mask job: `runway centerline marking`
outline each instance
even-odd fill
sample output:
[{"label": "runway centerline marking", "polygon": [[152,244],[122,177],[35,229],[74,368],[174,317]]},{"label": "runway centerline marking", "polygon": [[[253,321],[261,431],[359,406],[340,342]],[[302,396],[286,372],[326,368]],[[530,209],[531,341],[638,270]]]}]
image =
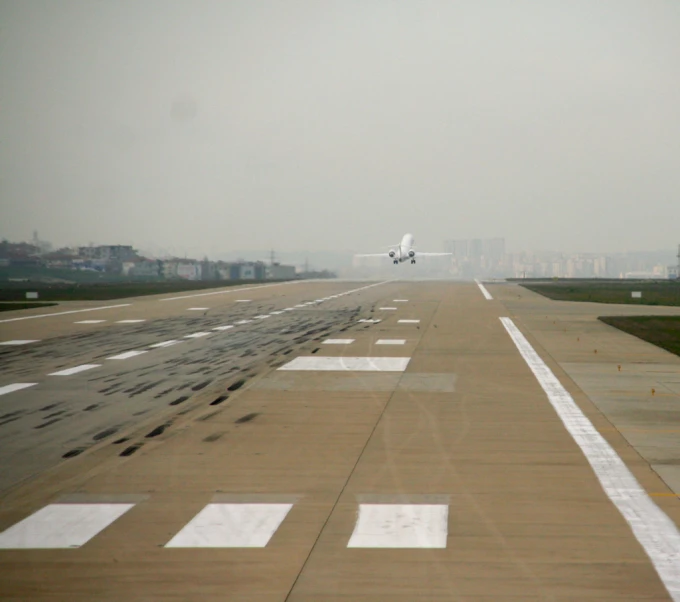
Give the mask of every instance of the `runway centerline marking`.
[{"label": "runway centerline marking", "polygon": [[399,322],[397,323],[416,324],[420,323],[420,319],[401,319],[397,321]]},{"label": "runway centerline marking", "polygon": [[105,320],[81,320],[83,321],[79,321],[73,322],[76,324],[94,324],[103,323],[107,321]]},{"label": "runway centerline marking", "polygon": [[571,396],[550,369],[543,361],[510,318],[500,317],[501,322],[546,394],[551,404],[569,433],[583,452],[608,497],[612,501],[629,525],[633,533],[646,552],[670,595],[674,601],[680,602],[680,533],[674,523],[651,499],[615,451],[597,430],[576,404]]},{"label": "runway centerline marking", "polygon": [[405,339],[378,339],[375,344],[378,345],[404,345],[406,341]]},{"label": "runway centerline marking", "polygon": [[187,335],[185,335],[185,338],[201,338],[207,336],[208,336],[212,333],[209,332],[198,332]]},{"label": "runway centerline marking", "polygon": [[174,345],[175,344],[182,342],[178,340],[168,340],[166,341],[165,341],[149,345],[150,348],[162,348]]},{"label": "runway centerline marking", "polygon": [[205,307],[191,307],[193,308],[188,308],[188,311],[206,311],[210,309],[211,308]]},{"label": "runway centerline marking", "polygon": [[67,376],[75,374],[102,366],[99,364],[85,364],[62,370],[48,374],[50,376]]},{"label": "runway centerline marking", "polygon": [[168,548],[228,548],[265,547],[287,515],[294,504],[262,503],[211,503],[206,506],[178,533],[164,546]]},{"label": "runway centerline marking", "polygon": [[380,307],[379,310],[386,311],[390,311],[395,310],[398,308],[394,307]]},{"label": "runway centerline marking", "polygon": [[0,345],[13,346],[23,345],[32,343],[39,342],[39,340],[8,340],[10,341],[6,341],[0,342]]},{"label": "runway centerline marking", "polygon": [[72,548],[80,547],[132,508],[136,504],[112,503],[60,503],[48,505],[6,530],[0,534],[0,549],[27,549]]},{"label": "runway centerline marking", "polygon": [[147,350],[133,350],[125,352],[107,358],[105,359],[112,360],[122,360],[137,356],[142,354],[147,353]]},{"label": "runway centerline marking", "polygon": [[5,394],[35,386],[38,383],[15,383],[0,387],[0,396]]},{"label": "runway centerline marking", "polygon": [[66,315],[80,313],[110,309],[125,307],[132,305],[133,304],[127,303],[126,304],[122,304],[83,309],[52,313],[29,316],[25,316],[1,320],[0,323],[6,323],[10,322],[34,319]]},{"label": "runway centerline marking", "polygon": [[328,339],[324,341],[323,340],[322,344],[331,345],[347,345],[352,343],[356,340],[354,339]]},{"label": "runway centerline marking", "polygon": [[303,356],[297,358],[278,368],[278,370],[301,371],[390,371],[403,372],[409,364],[410,357],[337,357],[315,356]]},{"label": "runway centerline marking", "polygon": [[123,324],[140,323],[147,321],[144,319],[123,319],[125,320],[120,320],[115,323]]},{"label": "runway centerline marking", "polygon": [[477,279],[475,279],[475,281],[480,289],[486,300],[493,300],[493,298],[491,295],[481,282]]}]

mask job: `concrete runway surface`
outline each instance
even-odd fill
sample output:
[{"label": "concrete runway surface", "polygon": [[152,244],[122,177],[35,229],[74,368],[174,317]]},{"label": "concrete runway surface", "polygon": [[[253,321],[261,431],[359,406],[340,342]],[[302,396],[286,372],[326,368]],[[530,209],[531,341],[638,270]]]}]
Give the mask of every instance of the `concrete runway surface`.
[{"label": "concrete runway surface", "polygon": [[318,281],[220,289],[98,303],[84,302],[0,315],[0,600],[319,601],[680,600],[680,358],[598,322],[598,314],[680,314],[680,309],[553,302],[515,285],[500,283]]}]

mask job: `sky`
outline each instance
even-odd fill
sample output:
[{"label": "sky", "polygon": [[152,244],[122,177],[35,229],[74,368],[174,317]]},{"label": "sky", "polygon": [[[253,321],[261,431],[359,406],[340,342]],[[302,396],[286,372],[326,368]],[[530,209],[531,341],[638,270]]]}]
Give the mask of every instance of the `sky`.
[{"label": "sky", "polygon": [[444,239],[505,237],[509,250],[610,251],[670,249],[680,242],[680,8],[678,0],[391,0],[0,0],[0,237],[28,241],[34,232],[56,244],[129,244],[197,255],[243,249],[381,251],[411,231],[421,251],[441,251]]}]

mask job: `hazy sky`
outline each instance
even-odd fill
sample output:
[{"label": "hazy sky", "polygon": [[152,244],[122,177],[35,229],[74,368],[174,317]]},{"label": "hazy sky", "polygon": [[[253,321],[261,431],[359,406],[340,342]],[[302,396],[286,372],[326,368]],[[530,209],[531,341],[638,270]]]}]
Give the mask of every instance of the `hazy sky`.
[{"label": "hazy sky", "polygon": [[443,239],[505,236],[510,249],[619,250],[671,248],[680,242],[680,5],[677,0],[393,0],[213,0],[0,0],[0,236],[28,240],[34,228],[57,244],[120,243],[201,251],[258,248],[378,251],[412,231],[421,250],[440,250]]}]

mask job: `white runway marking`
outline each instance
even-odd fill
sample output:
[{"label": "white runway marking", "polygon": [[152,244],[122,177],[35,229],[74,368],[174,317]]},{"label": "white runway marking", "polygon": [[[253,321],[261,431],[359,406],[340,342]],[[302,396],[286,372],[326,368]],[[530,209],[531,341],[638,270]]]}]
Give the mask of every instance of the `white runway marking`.
[{"label": "white runway marking", "polygon": [[380,307],[379,310],[389,311],[398,309],[395,307]]},{"label": "white runway marking", "polygon": [[281,370],[335,371],[404,371],[408,365],[410,358],[406,357],[330,357],[309,356],[305,357],[299,357],[277,369]]},{"label": "white runway marking", "polygon": [[[171,301],[183,299],[216,295],[227,294],[238,294],[245,291],[261,289],[288,284],[295,284],[300,281],[292,281],[290,282],[286,282],[269,284],[257,286],[234,288],[229,288],[225,290],[214,291],[205,293],[200,293],[167,298],[161,299],[158,301]],[[240,299],[235,302],[247,302],[251,300],[242,300]]]},{"label": "white runway marking", "polygon": [[480,289],[486,300],[493,300],[493,298],[488,291],[480,281],[476,279],[475,281]]},{"label": "white runway marking", "polygon": [[118,354],[105,359],[112,360],[123,360],[143,354],[148,352],[145,350],[134,350]]},{"label": "white runway marking", "polygon": [[680,602],[680,531],[669,518],[650,498],[618,455],[578,407],[571,396],[536,352],[511,319],[502,316],[501,322],[545,392],[551,404],[568,431],[582,450],[606,493],[630,526],[635,536],[647,553],[673,600]]},{"label": "white runway marking", "polygon": [[408,300],[406,299],[394,299],[393,302],[397,303],[401,303],[408,302]]},{"label": "white runway marking", "polygon": [[255,316],[254,320],[255,319],[260,319],[260,320],[269,318],[271,316],[267,314],[268,315],[261,315]]},{"label": "white runway marking", "polygon": [[137,323],[141,323],[147,321],[144,319],[127,319],[125,320],[121,320],[117,321],[117,323],[126,324]]},{"label": "white runway marking", "polygon": [[272,310],[271,315],[280,315],[284,313],[283,311],[273,311]]},{"label": "white runway marking", "polygon": [[36,342],[39,342],[39,340],[10,340],[8,341],[0,342],[0,345],[15,346],[28,344]]},{"label": "white runway marking", "polygon": [[50,504],[0,534],[0,549],[27,549],[72,548],[80,547],[132,508],[135,504],[111,503],[92,503],[88,504]]},{"label": "white runway marking", "polygon": [[151,348],[161,348],[170,346],[176,344],[180,342],[179,340],[168,340],[166,341],[165,341],[150,345]]},{"label": "white runway marking", "polygon": [[199,547],[204,548],[221,547],[226,548],[241,547],[265,547],[292,508],[292,504],[258,503],[210,503],[202,510],[176,535],[164,547],[187,548]]},{"label": "white runway marking", "polygon": [[210,309],[211,308],[203,307],[195,307],[193,308],[188,308],[188,311],[206,311]]},{"label": "white runway marking", "polygon": [[362,323],[378,323],[382,320],[378,319],[361,319],[357,322]]},{"label": "white runway marking", "polygon": [[16,391],[31,387],[36,385],[38,383],[15,383],[0,387],[0,396],[6,394]]},{"label": "white runway marking", "polygon": [[398,320],[398,323],[402,323],[415,324],[420,323],[420,320],[418,319],[402,319]]},{"label": "white runway marking", "polygon": [[247,303],[252,301],[248,299],[247,299],[238,299],[234,301],[237,303]]},{"label": "white runway marking", "polygon": [[360,504],[358,519],[348,544],[347,548],[446,548],[447,535],[448,505],[418,504]]},{"label": "white runway marking", "polygon": [[96,324],[106,322],[106,320],[82,320],[84,321],[79,321],[73,322],[76,324]]},{"label": "white runway marking", "polygon": [[0,323],[5,323],[17,321],[34,319],[58,316],[79,313],[109,309],[131,306],[128,302],[127,304],[123,304],[107,306],[76,310],[72,310],[48,314],[44,314],[0,320]]},{"label": "white runway marking", "polygon": [[241,325],[246,324],[252,322],[252,320],[244,319],[245,320],[241,320],[234,323],[237,325]]},{"label": "white runway marking", "polygon": [[322,342],[322,344],[328,344],[345,345],[353,343],[355,339],[328,339]]},{"label": "white runway marking", "polygon": [[234,326],[232,325],[226,325],[222,326],[214,327],[213,330],[218,331],[223,331],[234,328]]},{"label": "white runway marking", "polygon": [[85,364],[70,368],[66,369],[49,374],[49,376],[67,376],[75,374],[95,368],[100,367],[100,364]]},{"label": "white runway marking", "polygon": [[404,345],[406,341],[407,340],[401,339],[380,339],[376,341],[376,345]]},{"label": "white runway marking", "polygon": [[209,332],[198,332],[187,335],[185,335],[185,338],[199,338],[203,337],[208,336],[212,333]]}]

